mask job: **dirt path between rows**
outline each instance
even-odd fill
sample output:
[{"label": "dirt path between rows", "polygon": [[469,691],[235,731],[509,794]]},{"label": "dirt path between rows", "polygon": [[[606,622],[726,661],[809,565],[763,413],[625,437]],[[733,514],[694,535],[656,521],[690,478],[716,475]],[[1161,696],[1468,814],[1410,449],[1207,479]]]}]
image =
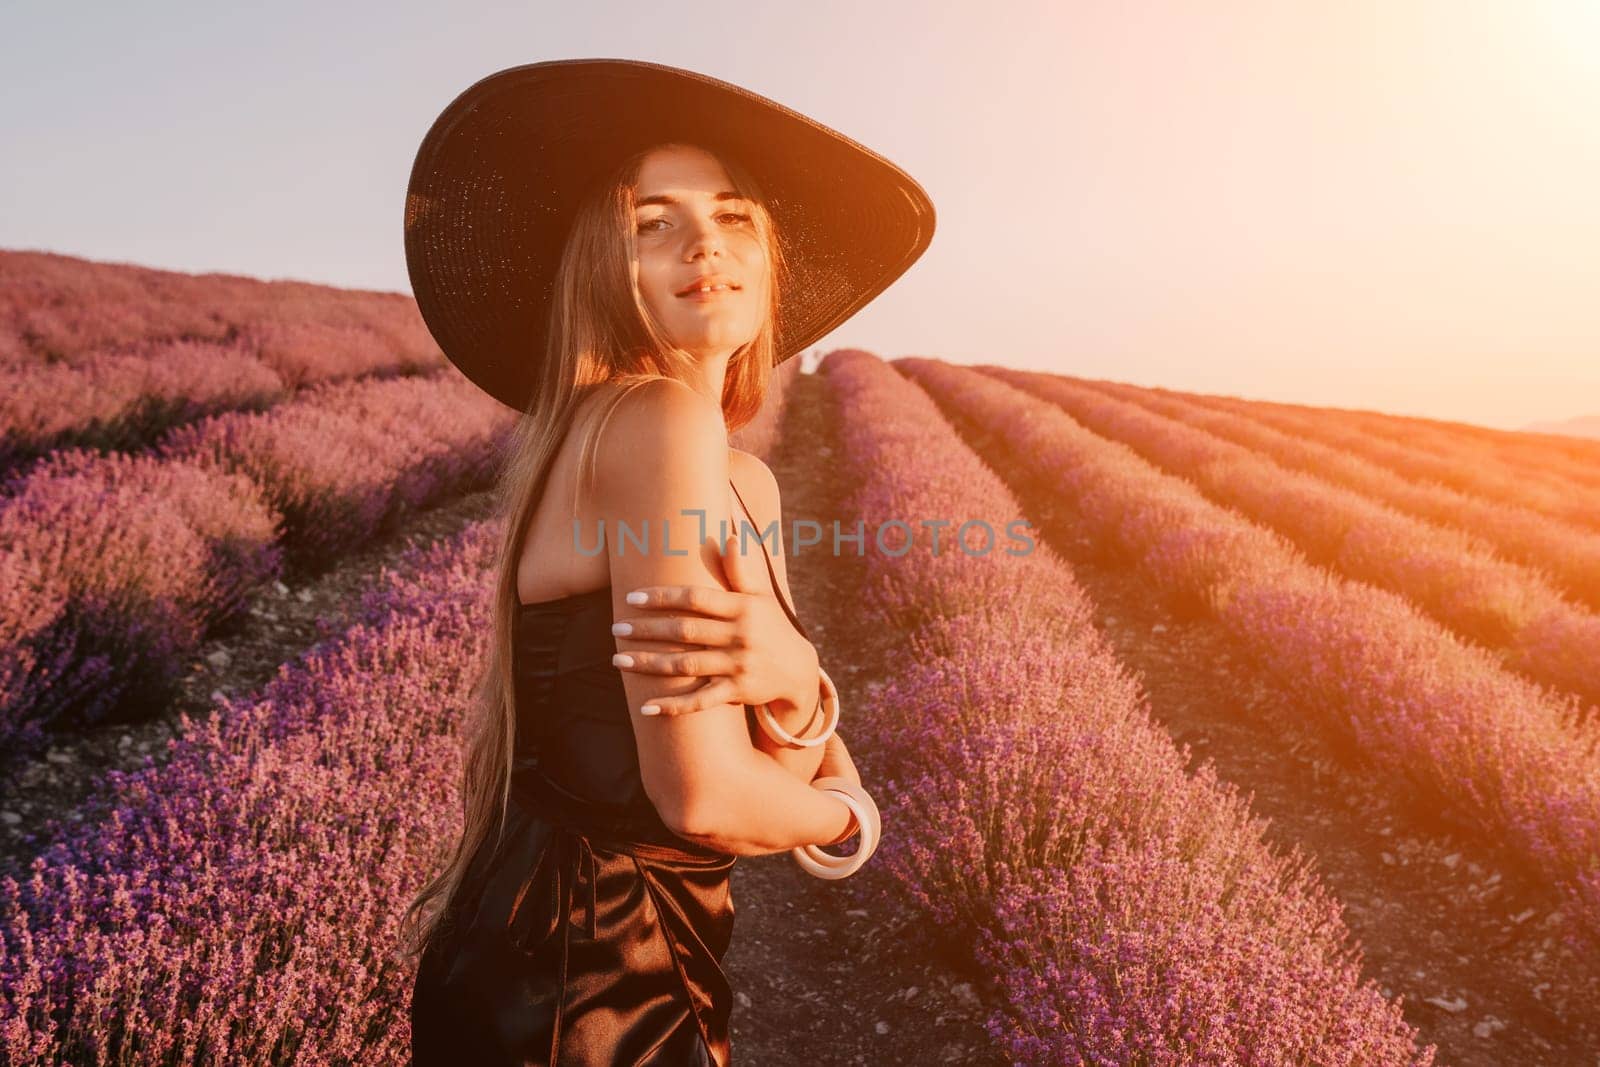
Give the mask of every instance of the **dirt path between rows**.
[{"label": "dirt path between rows", "polygon": [[1407,801],[1342,742],[1317,727],[1314,713],[1254,668],[1225,632],[1212,620],[1176,618],[1146,579],[1097,550],[1067,503],[1032,482],[996,439],[947,412],[967,441],[1008,484],[1044,541],[1067,561],[1096,606],[1096,622],[1124,663],[1140,676],[1154,715],[1178,742],[1192,746],[1192,764],[1210,758],[1222,778],[1253,794],[1252,809],[1269,820],[1268,839],[1285,848],[1295,844],[1314,859],[1314,869],[1344,906],[1344,919],[1364,949],[1363,975],[1376,979],[1387,995],[1403,994],[1405,1015],[1426,1042],[1438,1045],[1438,1062],[1474,1067],[1595,1064],[1600,1054],[1600,966],[1565,949],[1560,935],[1566,920],[1542,883],[1484,843],[1452,832],[1426,805]]},{"label": "dirt path between rows", "polygon": [[[734,1062],[756,1065],[1005,1064],[982,1025],[995,1003],[985,977],[965,969],[961,959],[930,941],[919,916],[882,903],[887,877],[871,860],[859,873],[836,883],[805,875],[787,854],[743,858],[735,865],[732,886],[736,909],[734,940],[724,963],[737,996],[731,1024]],[[841,692],[841,735],[849,743],[852,712],[867,689],[884,678],[883,640],[855,615],[857,573],[849,556],[834,558],[824,543],[787,559],[796,610]],[[839,464],[835,424],[821,376],[801,375],[790,392],[779,445],[769,461],[782,491],[786,548],[794,519],[812,519],[829,529],[834,518],[849,526],[840,504],[849,488]],[[872,790],[871,752],[851,750],[866,788]]]}]

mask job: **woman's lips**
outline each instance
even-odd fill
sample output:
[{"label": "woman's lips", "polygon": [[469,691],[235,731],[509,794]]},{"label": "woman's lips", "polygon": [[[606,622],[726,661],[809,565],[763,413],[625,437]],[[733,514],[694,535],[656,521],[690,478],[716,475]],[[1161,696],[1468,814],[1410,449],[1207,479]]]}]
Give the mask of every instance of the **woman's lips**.
[{"label": "woman's lips", "polygon": [[680,295],[678,298],[693,301],[708,301],[718,298],[734,295],[741,290],[727,289],[726,290],[692,291]]}]

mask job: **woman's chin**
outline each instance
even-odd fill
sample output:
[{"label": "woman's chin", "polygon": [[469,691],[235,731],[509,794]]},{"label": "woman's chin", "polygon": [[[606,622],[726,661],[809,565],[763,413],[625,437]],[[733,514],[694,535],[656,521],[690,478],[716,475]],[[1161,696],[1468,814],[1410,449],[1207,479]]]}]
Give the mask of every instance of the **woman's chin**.
[{"label": "woman's chin", "polygon": [[718,350],[729,350],[736,349],[748,343],[753,337],[753,333],[731,330],[700,330],[673,333],[673,342],[685,350],[697,353]]}]

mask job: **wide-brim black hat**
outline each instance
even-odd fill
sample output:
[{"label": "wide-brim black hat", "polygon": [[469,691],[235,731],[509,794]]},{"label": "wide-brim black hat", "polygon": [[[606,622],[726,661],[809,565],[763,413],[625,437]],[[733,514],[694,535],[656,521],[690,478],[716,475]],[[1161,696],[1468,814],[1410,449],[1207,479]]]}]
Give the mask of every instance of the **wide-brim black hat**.
[{"label": "wide-brim black hat", "polygon": [[744,88],[687,70],[636,60],[577,58],[515,66],[478,80],[453,100],[430,127],[414,159],[405,206],[405,249],[410,280],[422,317],[444,353],[467,377],[513,409],[525,410],[546,345],[555,273],[578,201],[630,154],[662,140],[683,140],[732,155],[762,183],[791,274],[776,323],[777,361],[789,358],[837,327],[902,275],[931,242],[936,219],[931,199],[916,181],[888,160],[833,129]]}]

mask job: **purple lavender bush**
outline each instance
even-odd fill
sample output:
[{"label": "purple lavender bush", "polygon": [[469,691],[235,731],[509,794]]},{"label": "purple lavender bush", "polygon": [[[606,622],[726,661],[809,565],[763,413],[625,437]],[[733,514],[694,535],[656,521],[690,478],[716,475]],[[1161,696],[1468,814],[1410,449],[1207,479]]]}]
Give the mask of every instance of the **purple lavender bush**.
[{"label": "purple lavender bush", "polygon": [[207,631],[242,612],[246,593],[280,572],[276,516],[249,479],[180,462],[75,449],[51,454],[0,497],[0,551],[15,561],[17,582],[4,585],[6,627],[0,637],[0,743],[15,753],[38,741],[38,727],[91,723],[114,717],[136,717],[170,700],[177,677]]},{"label": "purple lavender bush", "polygon": [[411,970],[395,953],[400,907],[423,878],[442,843],[457,835],[458,723],[483,653],[494,531],[479,523],[447,542],[409,552],[350,629],[285,667],[261,693],[198,722],[185,718],[164,764],[108,776],[105,817],[79,826],[34,861],[27,881],[0,880],[0,1059],[9,1064],[216,1063],[403,1063],[410,1040],[404,1020]]},{"label": "purple lavender bush", "polygon": [[214,412],[268,406],[286,394],[281,379],[238,342],[184,341],[143,341],[92,354],[79,363],[0,363],[0,471],[11,472],[23,461],[56,448],[74,446],[127,450],[142,446],[166,429]]},{"label": "purple lavender bush", "polygon": [[158,445],[159,453],[212,468],[248,474],[285,518],[284,547],[289,561],[298,568],[317,571],[344,554],[346,545],[369,540],[402,513],[488,484],[514,415],[450,369],[430,376],[327,383],[301,392],[293,400],[259,413],[230,412],[176,429]]}]

